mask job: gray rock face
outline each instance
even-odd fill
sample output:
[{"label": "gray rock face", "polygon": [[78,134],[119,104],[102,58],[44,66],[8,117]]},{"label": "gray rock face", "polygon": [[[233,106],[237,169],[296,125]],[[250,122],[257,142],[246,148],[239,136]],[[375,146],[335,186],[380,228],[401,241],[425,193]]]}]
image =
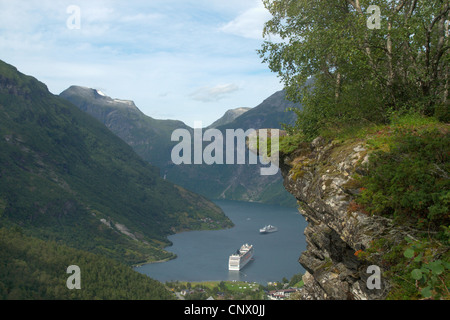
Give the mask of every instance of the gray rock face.
[{"label": "gray rock face", "polygon": [[243,114],[252,109],[250,108],[237,108],[229,110],[224,114],[225,115],[213,123],[209,126],[208,125],[208,129],[212,128],[216,128],[223,125],[230,123]]},{"label": "gray rock face", "polygon": [[[295,151],[288,155],[282,153],[280,163],[285,188],[297,198],[301,214],[308,220],[308,225],[304,232],[308,247],[298,260],[307,272],[303,278],[305,284],[300,293],[300,299],[310,300],[323,299],[361,299],[365,300],[384,299],[388,293],[390,286],[389,279],[381,276],[379,289],[373,287],[367,283],[374,281],[369,266],[374,264],[358,257],[358,251],[364,250],[370,246],[372,241],[382,238],[388,238],[394,242],[409,235],[407,231],[399,229],[388,219],[367,214],[356,210],[349,210],[349,206],[358,190],[352,177],[355,173],[364,174],[363,166],[368,160],[368,151],[363,140],[338,143],[319,138],[310,143],[304,143]],[[379,266],[382,274],[382,264],[380,260]]]},{"label": "gray rock face", "polygon": [[185,129],[191,129],[181,121],[169,120],[162,120],[151,118],[140,111],[133,101],[120,99],[114,99],[105,95],[100,90],[77,86],[72,86],[60,94],[61,97],[72,103],[80,109],[94,117],[101,122],[115,134],[131,146],[141,157],[157,167],[162,168],[169,164],[171,151],[175,143],[171,141],[171,133],[175,130],[180,128]]}]

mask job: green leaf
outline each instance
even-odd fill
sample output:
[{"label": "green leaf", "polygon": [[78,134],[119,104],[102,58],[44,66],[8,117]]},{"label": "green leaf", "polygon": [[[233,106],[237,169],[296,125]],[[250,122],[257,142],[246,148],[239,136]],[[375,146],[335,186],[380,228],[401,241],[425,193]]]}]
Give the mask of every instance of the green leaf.
[{"label": "green leaf", "polygon": [[432,275],[429,280],[428,283],[429,284],[431,284],[434,288],[438,282],[438,277],[434,275]]},{"label": "green leaf", "polygon": [[423,253],[421,253],[412,261],[417,262],[421,262],[422,261]]},{"label": "green leaf", "polygon": [[404,256],[407,258],[413,258],[414,256],[414,250],[410,248],[408,249],[404,252]]},{"label": "green leaf", "polygon": [[430,298],[432,295],[431,291],[431,287],[428,286],[428,287],[423,288],[421,291],[422,296],[424,296],[426,298]]},{"label": "green leaf", "polygon": [[408,237],[405,237],[405,241],[407,241],[409,243],[413,243],[414,241],[414,240]]},{"label": "green leaf", "polygon": [[428,265],[423,265],[420,269],[423,274],[424,277],[429,273],[430,269]]},{"label": "green leaf", "polygon": [[412,278],[416,280],[420,280],[422,277],[422,271],[419,269],[414,269],[411,273]]},{"label": "green leaf", "polygon": [[431,262],[429,265],[430,270],[435,274],[437,275],[441,274],[444,270],[444,266],[442,265],[441,261],[438,260],[438,261]]}]

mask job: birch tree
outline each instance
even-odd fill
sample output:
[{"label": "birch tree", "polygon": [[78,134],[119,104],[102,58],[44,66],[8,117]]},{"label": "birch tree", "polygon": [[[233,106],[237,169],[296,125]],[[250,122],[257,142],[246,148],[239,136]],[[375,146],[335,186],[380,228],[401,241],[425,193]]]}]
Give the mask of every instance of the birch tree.
[{"label": "birch tree", "polygon": [[448,74],[449,52],[448,38],[449,0],[262,0],[273,18],[265,24],[264,33],[266,39],[259,53],[265,63],[280,76],[290,99],[304,104],[304,111],[298,119],[306,130],[337,124],[336,119],[343,121],[354,121],[387,122],[391,111],[410,109],[432,116],[438,108],[448,113]]}]

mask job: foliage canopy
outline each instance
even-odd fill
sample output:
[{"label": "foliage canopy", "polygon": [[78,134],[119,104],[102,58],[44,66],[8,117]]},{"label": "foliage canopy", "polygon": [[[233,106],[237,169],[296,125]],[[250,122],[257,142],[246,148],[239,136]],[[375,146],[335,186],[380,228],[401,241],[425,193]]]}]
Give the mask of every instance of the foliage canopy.
[{"label": "foliage canopy", "polygon": [[[279,41],[265,41],[259,53],[264,62],[268,63],[270,69],[279,75],[285,86],[289,99],[303,103],[305,111],[295,110],[299,115],[296,127],[311,138],[318,135],[322,129],[335,129],[344,123],[387,123],[391,112],[412,109],[424,115],[435,115],[448,122],[448,66],[449,62],[448,29],[449,1],[443,0],[430,1],[422,0],[320,0],[316,1],[300,0],[263,0],[264,4],[274,17],[265,24],[264,35],[268,37],[275,35]],[[367,9],[375,4],[380,10],[380,29],[369,28],[368,21],[376,13]]]}]

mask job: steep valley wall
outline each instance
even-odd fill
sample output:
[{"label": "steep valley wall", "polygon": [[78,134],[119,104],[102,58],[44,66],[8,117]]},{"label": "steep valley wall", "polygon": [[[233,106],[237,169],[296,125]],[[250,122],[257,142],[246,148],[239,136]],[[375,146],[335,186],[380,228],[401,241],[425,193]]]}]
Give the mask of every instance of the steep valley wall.
[{"label": "steep valley wall", "polygon": [[302,143],[293,153],[280,155],[280,167],[283,175],[285,188],[297,198],[300,213],[307,219],[308,225],[304,232],[308,246],[299,259],[300,264],[305,268],[306,272],[303,278],[305,284],[300,293],[299,299],[308,300],[336,299],[343,300],[351,299],[364,300],[385,299],[391,286],[389,279],[379,276],[378,288],[367,283],[376,284],[370,266],[378,267],[383,275],[382,261],[366,261],[358,257],[358,253],[369,247],[373,241],[383,238],[395,243],[408,236],[412,237],[411,232],[396,225],[389,219],[377,216],[371,216],[363,212],[348,209],[359,190],[352,177],[356,173],[364,175],[364,164],[369,160],[369,153],[364,140],[356,140],[349,142],[328,141],[319,137],[311,143]]}]

